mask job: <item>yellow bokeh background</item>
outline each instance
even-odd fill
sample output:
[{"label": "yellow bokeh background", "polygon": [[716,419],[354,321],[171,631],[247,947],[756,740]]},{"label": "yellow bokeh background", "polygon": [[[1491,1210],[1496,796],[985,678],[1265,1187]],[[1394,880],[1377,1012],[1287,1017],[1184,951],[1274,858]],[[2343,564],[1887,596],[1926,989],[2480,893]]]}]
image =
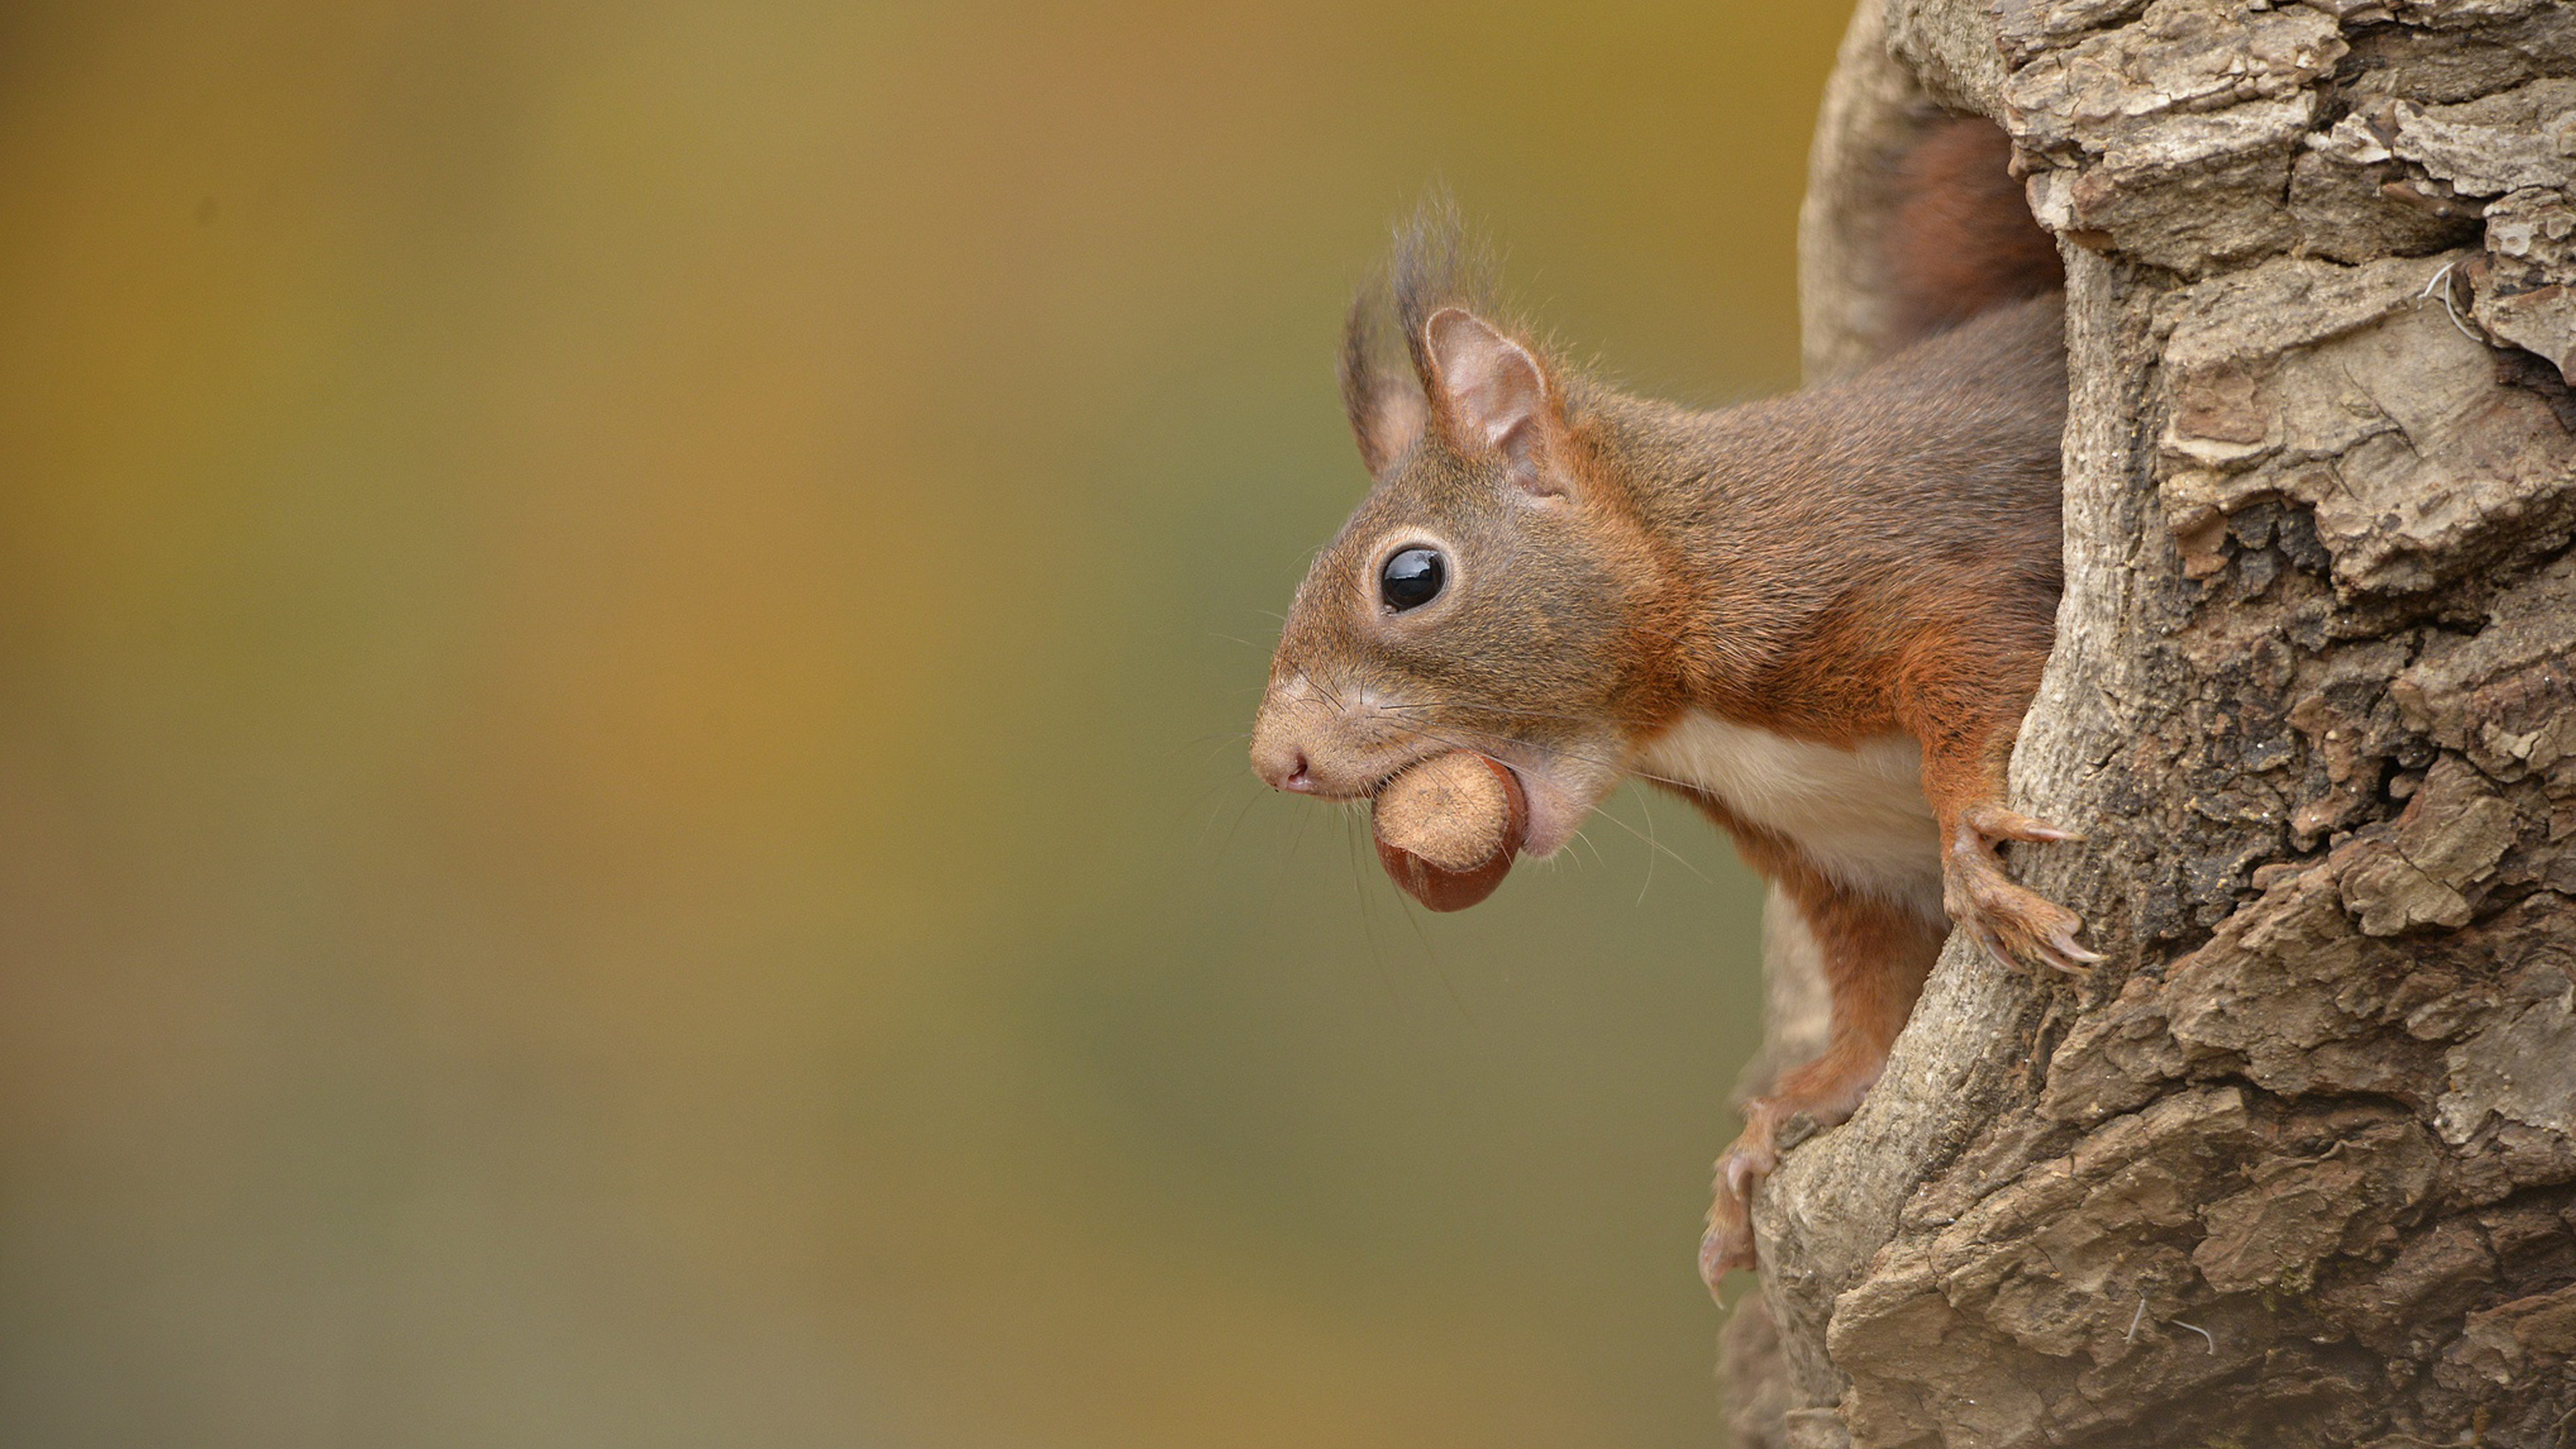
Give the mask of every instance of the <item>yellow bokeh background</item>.
[{"label": "yellow bokeh background", "polygon": [[1276,610],[1360,488],[1329,362],[1342,304],[1401,210],[1442,181],[1506,243],[1515,289],[1564,336],[1642,389],[1713,402],[1788,386],[1795,372],[1792,235],[1807,136],[1843,10],[1750,2],[1559,6],[397,3],[16,5],[0,37],[0,1435],[23,1446],[1594,1446],[1716,1443],[1715,1328],[1691,1261],[1727,1087],[1756,1039],[1755,888],[1679,807],[1624,793],[1575,851],[1458,918],[1410,911],[1374,870],[1357,817],[1260,790],[1242,755]]}]

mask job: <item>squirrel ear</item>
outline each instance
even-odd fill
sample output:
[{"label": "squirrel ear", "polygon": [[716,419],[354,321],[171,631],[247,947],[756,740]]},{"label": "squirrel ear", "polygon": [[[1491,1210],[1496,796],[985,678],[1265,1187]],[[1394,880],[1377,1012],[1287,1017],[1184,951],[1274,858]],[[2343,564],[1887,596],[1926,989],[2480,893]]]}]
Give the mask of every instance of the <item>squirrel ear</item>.
[{"label": "squirrel ear", "polygon": [[1353,304],[1346,325],[1339,372],[1346,411],[1365,466],[1373,478],[1380,477],[1415,444],[1427,423],[1428,403],[1411,380],[1386,370],[1377,361],[1371,327],[1370,296],[1365,294]]},{"label": "squirrel ear", "polygon": [[1477,456],[1499,449],[1525,486],[1538,487],[1538,443],[1550,406],[1546,376],[1535,357],[1522,346],[1465,309],[1450,307],[1434,313],[1424,325],[1425,358],[1431,375],[1426,379],[1436,400],[1444,437],[1462,454]]}]

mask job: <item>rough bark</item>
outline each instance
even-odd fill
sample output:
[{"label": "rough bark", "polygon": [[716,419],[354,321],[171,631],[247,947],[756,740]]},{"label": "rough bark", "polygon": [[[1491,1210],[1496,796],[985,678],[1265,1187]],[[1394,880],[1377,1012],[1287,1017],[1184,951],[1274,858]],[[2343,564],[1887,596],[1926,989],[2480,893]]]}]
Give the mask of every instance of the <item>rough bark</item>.
[{"label": "rough bark", "polygon": [[2110,960],[2085,981],[2034,980],[1952,946],[1861,1114],[1793,1150],[1757,1203],[1765,1301],[1728,1330],[1746,1442],[1828,1445],[2558,1444],[2576,1428],[2576,526],[2576,204],[2576,9],[2528,0],[2322,0],[2259,9],[2211,0],[1864,1],[1824,110],[1802,241],[1810,370],[1830,373],[1869,355],[1874,318],[1865,248],[1871,170],[1934,103],[1991,114],[2015,135],[2036,213],[2068,243],[2071,360],[2065,595],[2056,654],[2014,761],[2017,804],[2092,835],[2016,858],[2024,879],[2083,913]]}]

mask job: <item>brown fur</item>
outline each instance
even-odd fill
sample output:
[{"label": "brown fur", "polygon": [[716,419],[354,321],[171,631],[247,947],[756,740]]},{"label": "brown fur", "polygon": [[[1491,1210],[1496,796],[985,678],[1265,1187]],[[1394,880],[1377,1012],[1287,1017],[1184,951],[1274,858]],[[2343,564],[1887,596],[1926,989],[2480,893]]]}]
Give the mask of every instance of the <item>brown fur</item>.
[{"label": "brown fur", "polygon": [[1896,203],[1881,249],[1893,309],[1892,340],[1902,345],[1999,306],[2063,287],[2063,270],[2054,241],[2032,217],[2010,170],[2012,143],[1998,127],[1977,118],[1952,118],[1934,122],[1896,164],[1889,184]]},{"label": "brown fur", "polygon": [[[2011,883],[1994,857],[1999,840],[2065,838],[2002,807],[2005,761],[2051,645],[2059,573],[2059,449],[2066,390],[2059,297],[1996,302],[2032,278],[2007,277],[1951,300],[1973,316],[1838,384],[1734,408],[1703,412],[1627,396],[1575,375],[1525,337],[1489,324],[1453,221],[1436,212],[1408,235],[1394,270],[1394,298],[1414,377],[1385,373],[1358,312],[1343,357],[1344,393],[1375,484],[1302,585],[1283,632],[1253,746],[1257,768],[1276,785],[1344,799],[1366,795],[1417,758],[1471,748],[1509,765],[1529,792],[1533,834],[1564,830],[1653,742],[1694,710],[1793,740],[1846,749],[1900,732],[1920,743],[1922,789],[1937,821],[1947,914],[1996,952],[2066,966],[2083,957],[2072,915]],[[1827,1126],[1853,1111],[1910,1011],[1943,935],[1940,922],[1830,873],[1795,842],[1749,823],[1713,795],[1683,789],[1793,901],[1822,948],[1834,1008],[1829,1049],[1749,1108],[1746,1133],[1727,1156],[1703,1266],[1712,1274],[1751,1261],[1745,1194],[1773,1164],[1779,1124],[1802,1111]],[[1393,550],[1439,546],[1456,576],[1433,603],[1399,613],[1378,600],[1376,574]],[[1924,174],[1961,164],[1948,141]]]}]

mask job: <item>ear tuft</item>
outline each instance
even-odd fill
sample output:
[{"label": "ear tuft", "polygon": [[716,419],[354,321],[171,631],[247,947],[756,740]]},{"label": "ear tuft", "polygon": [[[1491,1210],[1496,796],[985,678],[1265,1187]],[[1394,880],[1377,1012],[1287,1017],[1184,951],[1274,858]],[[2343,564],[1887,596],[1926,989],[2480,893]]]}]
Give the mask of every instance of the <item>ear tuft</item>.
[{"label": "ear tuft", "polygon": [[1373,478],[1382,477],[1419,439],[1428,419],[1428,403],[1411,379],[1385,368],[1380,359],[1374,320],[1384,300],[1374,287],[1353,300],[1346,322],[1339,370],[1340,384],[1347,414],[1365,466]]},{"label": "ear tuft", "polygon": [[1551,415],[1548,380],[1536,357],[1526,348],[1464,308],[1448,307],[1435,312],[1424,325],[1422,338],[1436,414],[1445,439],[1464,456],[1479,456],[1500,450],[1526,484],[1535,484],[1542,429]]}]

